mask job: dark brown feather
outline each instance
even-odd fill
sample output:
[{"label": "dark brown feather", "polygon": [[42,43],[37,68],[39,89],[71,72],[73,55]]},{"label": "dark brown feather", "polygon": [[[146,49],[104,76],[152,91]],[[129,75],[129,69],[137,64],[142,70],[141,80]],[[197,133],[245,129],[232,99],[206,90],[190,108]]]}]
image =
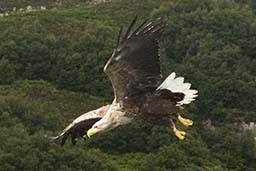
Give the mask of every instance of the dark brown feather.
[{"label": "dark brown feather", "polygon": [[129,38],[134,36],[134,35],[138,33],[138,31],[150,20],[148,19],[147,19],[139,26],[138,27],[130,36]]},{"label": "dark brown feather", "polygon": [[161,77],[160,70],[159,48],[158,41],[162,32],[162,28],[165,24],[161,21],[154,22],[150,22],[146,24],[148,22],[144,22],[132,33],[130,33],[137,19],[136,16],[127,30],[122,42],[114,51],[111,57],[105,66],[104,70],[109,77],[112,83],[116,98],[117,102],[121,102],[124,103],[124,99],[128,99],[135,96],[142,97],[142,95],[155,90]]},{"label": "dark brown feather", "polygon": [[176,93],[167,93],[166,91],[159,94],[154,94],[148,95],[144,102],[142,108],[141,106],[141,111],[142,113],[151,115],[155,117],[161,118],[162,117],[166,117],[172,114],[176,114],[180,112],[181,108],[178,106],[175,105],[177,104],[174,100],[173,102],[173,97],[174,97]]},{"label": "dark brown feather", "polygon": [[68,129],[64,129],[63,132],[59,133],[61,134],[55,137],[50,137],[48,138],[52,141],[58,140],[56,139],[61,139],[61,146],[63,146],[64,145],[66,141],[69,136],[71,137],[71,141],[73,145],[75,145],[77,141],[77,138],[83,137],[92,126],[95,123],[101,119],[101,117],[97,117],[99,118],[88,119],[75,124],[73,126]]},{"label": "dark brown feather", "polygon": [[122,40],[122,44],[125,40],[127,40],[131,31],[131,30],[136,22],[137,20],[137,15],[136,15],[130,25],[127,29],[126,33],[123,38]]},{"label": "dark brown feather", "polygon": [[162,98],[163,99],[169,100],[175,104],[176,104],[184,99],[185,95],[185,94],[177,92],[173,92],[167,89],[160,89],[156,91],[155,94],[157,96]]}]

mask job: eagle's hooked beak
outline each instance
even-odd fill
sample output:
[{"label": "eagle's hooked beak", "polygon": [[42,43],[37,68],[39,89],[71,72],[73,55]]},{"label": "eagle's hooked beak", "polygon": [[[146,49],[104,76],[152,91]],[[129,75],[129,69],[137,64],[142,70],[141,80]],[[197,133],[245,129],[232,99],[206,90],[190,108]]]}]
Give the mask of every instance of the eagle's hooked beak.
[{"label": "eagle's hooked beak", "polygon": [[100,129],[94,128],[92,128],[87,131],[87,135],[90,139],[90,137],[100,131],[98,130]]}]

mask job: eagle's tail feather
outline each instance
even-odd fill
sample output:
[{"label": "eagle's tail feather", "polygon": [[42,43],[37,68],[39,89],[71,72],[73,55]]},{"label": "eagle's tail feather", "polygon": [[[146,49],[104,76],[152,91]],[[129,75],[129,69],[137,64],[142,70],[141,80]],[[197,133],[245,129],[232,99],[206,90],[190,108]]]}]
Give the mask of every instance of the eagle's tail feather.
[{"label": "eagle's tail feather", "polygon": [[198,91],[193,89],[190,89],[191,85],[190,83],[184,83],[184,78],[182,77],[176,77],[176,74],[173,72],[168,76],[158,88],[159,89],[167,89],[175,93],[183,93],[185,95],[183,100],[180,101],[176,104],[179,106],[184,104],[188,104],[195,100],[195,97],[199,96],[197,95]]}]

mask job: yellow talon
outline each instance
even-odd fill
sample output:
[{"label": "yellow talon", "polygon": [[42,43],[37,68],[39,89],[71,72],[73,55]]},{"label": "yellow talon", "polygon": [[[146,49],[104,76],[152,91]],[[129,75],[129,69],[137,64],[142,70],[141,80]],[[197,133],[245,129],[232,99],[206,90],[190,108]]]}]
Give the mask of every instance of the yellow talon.
[{"label": "yellow talon", "polygon": [[175,134],[180,140],[184,140],[185,136],[186,136],[186,132],[177,130],[175,127],[174,129],[173,129]]},{"label": "yellow talon", "polygon": [[187,127],[193,125],[193,121],[189,119],[184,118],[179,115],[178,114],[178,119],[181,123]]}]

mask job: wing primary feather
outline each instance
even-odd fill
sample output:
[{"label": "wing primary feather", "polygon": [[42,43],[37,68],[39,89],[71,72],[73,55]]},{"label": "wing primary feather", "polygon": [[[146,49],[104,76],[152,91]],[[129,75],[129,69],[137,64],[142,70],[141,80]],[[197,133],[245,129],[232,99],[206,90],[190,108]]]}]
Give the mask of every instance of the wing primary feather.
[{"label": "wing primary feather", "polygon": [[116,48],[121,52],[117,54],[115,50],[105,66],[104,69],[111,81],[114,91],[117,102],[128,103],[135,103],[131,100],[127,101],[126,98],[134,97],[141,94],[154,91],[161,76],[160,70],[159,47],[158,40],[163,29],[164,25],[162,18],[159,18],[154,21],[147,19],[145,21],[139,22],[138,27],[136,26],[137,16],[136,16],[128,27],[128,29],[123,32],[119,46]]},{"label": "wing primary feather", "polygon": [[125,35],[124,36],[122,40],[122,42],[126,40],[128,37],[130,33],[130,32],[137,20],[137,15],[136,15],[128,28]]},{"label": "wing primary feather", "polygon": [[157,36],[161,35],[161,34],[164,30],[166,25],[162,25],[162,26],[152,31],[152,33],[155,35],[153,36]]},{"label": "wing primary feather", "polygon": [[73,131],[75,132],[71,133],[71,141],[73,145],[75,145],[77,141],[76,137],[77,139],[77,132]]},{"label": "wing primary feather", "polygon": [[152,26],[153,22],[149,22],[147,25],[146,24],[144,28],[141,29],[143,30],[141,30],[137,32],[136,31],[136,35],[138,35],[142,33]]},{"label": "wing primary feather", "polygon": [[161,22],[159,23],[158,23],[150,27],[146,30],[142,32],[141,31],[141,36],[148,35],[146,34],[153,33],[154,34],[159,33],[165,28],[166,24],[162,22]]},{"label": "wing primary feather", "polygon": [[64,135],[61,141],[61,145],[60,143],[61,147],[65,144],[65,143],[67,139],[69,134],[65,135]]},{"label": "wing primary feather", "polygon": [[149,18],[147,19],[138,27],[137,28],[129,37],[129,38],[134,36],[145,24],[149,21]]},{"label": "wing primary feather", "polygon": [[138,35],[145,32],[146,31],[150,30],[155,27],[155,26],[160,24],[164,22],[163,21],[161,17],[157,18],[155,22],[149,22],[143,29],[136,33]]}]

